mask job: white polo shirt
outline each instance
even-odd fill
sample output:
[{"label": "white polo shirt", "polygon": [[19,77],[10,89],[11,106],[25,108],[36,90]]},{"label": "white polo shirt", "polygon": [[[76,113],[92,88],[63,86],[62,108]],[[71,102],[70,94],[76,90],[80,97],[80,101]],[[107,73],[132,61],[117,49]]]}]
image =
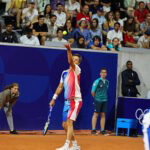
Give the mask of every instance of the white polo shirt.
[{"label": "white polo shirt", "polygon": [[23,44],[30,45],[34,45],[39,46],[40,45],[39,40],[37,37],[32,35],[32,36],[33,37],[29,38],[25,35],[24,35],[20,37],[20,42]]},{"label": "white polo shirt", "polygon": [[31,21],[33,20],[35,16],[38,16],[38,12],[37,9],[33,9],[32,13],[31,11],[30,13],[29,8],[24,8],[22,12],[24,16],[25,13],[26,15],[26,16],[30,22]]},{"label": "white polo shirt", "polygon": [[54,26],[50,24],[52,23],[50,21],[48,24],[47,22],[48,31],[48,35],[53,35],[51,36],[57,35],[57,30],[58,28],[55,22]]},{"label": "white polo shirt", "polygon": [[137,44],[138,44],[138,45],[141,49],[143,47],[142,44],[142,43],[146,43],[150,41],[150,40],[146,39],[144,35],[140,37]]},{"label": "white polo shirt", "polygon": [[65,25],[66,21],[66,14],[63,12],[60,13],[60,14],[56,11],[55,10],[54,15],[58,16],[57,17],[56,24],[58,27],[63,26]]},{"label": "white polo shirt", "polygon": [[116,36],[119,40],[120,38],[120,41],[123,41],[123,35],[121,31],[120,30],[117,32],[114,30],[112,30],[108,32],[107,37],[109,40],[113,40]]},{"label": "white polo shirt", "polygon": [[52,42],[62,42],[67,43],[67,40],[63,39],[63,37],[60,41],[58,38],[54,38],[53,37]]},{"label": "white polo shirt", "polygon": [[76,11],[80,12],[80,3],[78,2],[76,2],[72,4],[71,1],[72,0],[69,0],[68,3],[67,3],[65,8],[66,8],[70,11],[78,10]]}]

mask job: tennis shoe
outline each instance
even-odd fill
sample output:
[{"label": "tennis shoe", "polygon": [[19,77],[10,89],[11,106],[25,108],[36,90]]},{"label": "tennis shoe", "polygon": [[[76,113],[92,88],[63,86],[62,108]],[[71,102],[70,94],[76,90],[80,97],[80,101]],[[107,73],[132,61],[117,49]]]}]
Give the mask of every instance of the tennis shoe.
[{"label": "tennis shoe", "polygon": [[69,150],[69,147],[66,145],[65,145],[61,147],[56,149],[57,150]]},{"label": "tennis shoe", "polygon": [[76,145],[78,146],[73,146],[68,149],[70,150],[81,150],[80,147],[81,146]]}]

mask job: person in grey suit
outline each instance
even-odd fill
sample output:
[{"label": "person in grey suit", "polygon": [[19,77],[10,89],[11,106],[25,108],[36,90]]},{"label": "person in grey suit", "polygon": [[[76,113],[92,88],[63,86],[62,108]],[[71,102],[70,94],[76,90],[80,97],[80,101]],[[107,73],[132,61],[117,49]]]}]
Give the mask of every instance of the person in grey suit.
[{"label": "person in grey suit", "polygon": [[6,115],[7,120],[10,130],[10,134],[15,134],[19,133],[14,129],[13,119],[12,112],[12,107],[16,102],[19,96],[19,84],[17,83],[13,83],[10,85],[6,86],[2,92],[0,92],[0,109],[2,109],[3,108]]}]

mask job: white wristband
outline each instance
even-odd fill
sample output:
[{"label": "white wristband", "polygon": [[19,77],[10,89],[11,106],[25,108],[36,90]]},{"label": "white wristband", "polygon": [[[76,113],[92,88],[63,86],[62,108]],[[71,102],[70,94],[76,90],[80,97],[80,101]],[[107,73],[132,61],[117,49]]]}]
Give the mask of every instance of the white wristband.
[{"label": "white wristband", "polygon": [[52,99],[56,100],[58,96],[57,94],[54,94]]}]

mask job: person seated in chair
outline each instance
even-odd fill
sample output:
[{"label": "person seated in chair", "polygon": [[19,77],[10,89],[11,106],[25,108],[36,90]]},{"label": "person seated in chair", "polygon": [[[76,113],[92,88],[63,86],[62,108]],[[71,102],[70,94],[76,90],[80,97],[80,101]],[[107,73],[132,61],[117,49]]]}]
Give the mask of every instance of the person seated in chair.
[{"label": "person seated in chair", "polygon": [[98,36],[94,36],[92,41],[89,42],[88,47],[89,48],[95,50],[107,50],[107,48],[105,47],[101,41],[101,38]]},{"label": "person seated in chair", "polygon": [[13,27],[11,23],[8,23],[6,26],[6,31],[2,33],[1,40],[3,42],[14,43],[18,43],[18,39],[15,32],[12,31],[12,27]]}]

